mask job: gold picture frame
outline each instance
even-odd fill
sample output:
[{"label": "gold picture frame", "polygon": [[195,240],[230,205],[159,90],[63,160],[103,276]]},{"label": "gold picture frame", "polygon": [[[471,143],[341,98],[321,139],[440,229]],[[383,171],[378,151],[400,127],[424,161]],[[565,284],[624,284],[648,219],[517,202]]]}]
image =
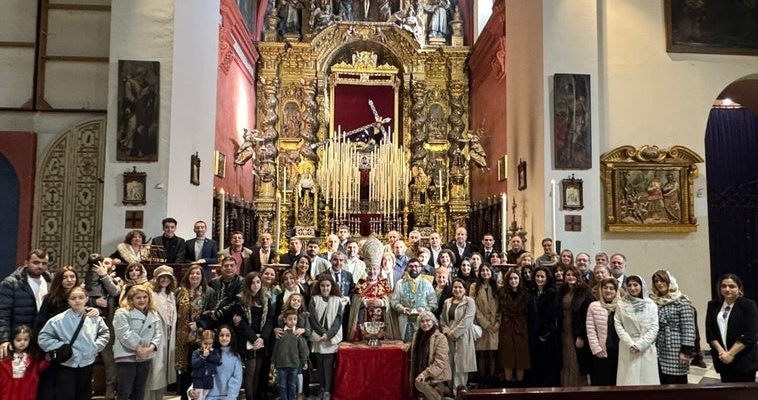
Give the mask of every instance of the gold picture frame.
[{"label": "gold picture frame", "polygon": [[498,159],[497,166],[498,181],[503,181],[507,180],[508,170],[507,159],[507,155],[504,156]]},{"label": "gold picture frame", "polygon": [[225,171],[226,163],[225,154],[220,152],[221,151],[216,150],[214,154],[214,174],[222,179],[225,175]]},{"label": "gold picture frame", "polygon": [[123,172],[123,191],[122,204],[127,205],[146,205],[146,172],[138,172],[134,166],[132,172]]},{"label": "gold picture frame", "polygon": [[683,146],[674,146],[666,150],[650,144],[637,148],[630,146],[622,146],[608,152],[601,157],[601,176],[604,184],[606,229],[611,232],[693,232],[697,230],[697,220],[694,210],[693,184],[698,172],[696,164],[704,161],[697,153]]}]

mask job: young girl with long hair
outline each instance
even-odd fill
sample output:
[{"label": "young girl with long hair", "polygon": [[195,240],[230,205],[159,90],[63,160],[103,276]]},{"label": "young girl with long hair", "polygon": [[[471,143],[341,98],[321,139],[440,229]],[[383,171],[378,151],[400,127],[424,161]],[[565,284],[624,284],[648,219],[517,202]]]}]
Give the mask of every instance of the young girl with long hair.
[{"label": "young girl with long hair", "polygon": [[[48,352],[58,349],[67,343],[71,346],[72,356],[60,364],[53,384],[56,388],[56,399],[65,400],[80,400],[89,399],[91,395],[93,367],[97,354],[104,349],[110,338],[109,330],[102,318],[98,316],[94,317],[87,316],[86,309],[88,298],[83,287],[76,286],[69,291],[68,300],[70,309],[56,315],[48,321],[38,335],[41,349]],[[75,338],[73,336],[79,326],[82,326]]]},{"label": "young girl with long hair", "polygon": [[242,385],[243,375],[242,359],[237,351],[237,343],[235,337],[233,328],[227,325],[222,325],[217,331],[215,348],[220,349],[221,357],[221,364],[217,367],[214,379],[213,387],[206,396],[205,400],[237,400]]},{"label": "young girl with long hair", "polygon": [[341,300],[341,294],[339,288],[334,282],[329,274],[320,274],[313,288],[309,311],[310,323],[313,330],[311,335],[312,349],[316,359],[316,368],[318,372],[318,379],[322,393],[321,399],[329,400],[331,396],[335,357],[342,338],[342,316],[343,310]]},{"label": "young girl with long hair", "polygon": [[[36,400],[40,373],[48,367],[49,363],[41,352],[36,346],[33,333],[30,327],[26,325],[20,325],[13,331],[12,352],[10,356],[0,361],[0,385],[3,389],[0,393],[0,400]],[[45,384],[50,385],[50,381]]]},{"label": "young girl with long hair", "polygon": [[232,320],[236,335],[239,339],[238,344],[238,352],[243,355],[245,365],[244,380],[245,393],[248,400],[260,397],[267,381],[265,377],[269,374],[266,368],[266,360],[268,356],[267,347],[274,347],[270,340],[272,333],[274,321],[274,310],[270,303],[268,291],[263,287],[261,276],[258,272],[250,272],[245,276],[241,290],[235,302],[225,308],[223,320]]},{"label": "young girl with long hair", "polygon": [[134,285],[129,289],[121,303],[121,307],[115,313],[113,323],[116,339],[114,345],[114,355],[118,371],[117,400],[135,400],[144,399],[151,362],[163,339],[162,334],[160,316],[155,312],[155,308],[152,298],[152,290],[149,284]]}]

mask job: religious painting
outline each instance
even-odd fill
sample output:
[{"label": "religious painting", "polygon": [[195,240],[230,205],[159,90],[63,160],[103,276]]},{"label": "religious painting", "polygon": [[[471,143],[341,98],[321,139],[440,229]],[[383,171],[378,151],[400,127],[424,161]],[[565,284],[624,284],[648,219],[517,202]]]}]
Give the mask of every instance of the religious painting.
[{"label": "religious painting", "polygon": [[159,123],[159,74],[160,62],[143,61],[119,60],[118,68],[117,147],[116,157],[117,161],[132,161],[153,162],[158,161]]},{"label": "religious painting", "polygon": [[499,159],[497,165],[498,181],[505,181],[507,178],[507,154]]},{"label": "religious painting", "polygon": [[591,135],[590,88],[590,75],[574,74],[554,74],[554,108],[553,112],[554,134],[554,159],[555,169],[590,169],[592,165]]},{"label": "religious painting", "polygon": [[137,172],[136,167],[134,167],[132,171],[123,173],[123,194],[122,203],[125,205],[142,205],[146,204],[146,172]]},{"label": "religious painting", "polygon": [[665,0],[665,9],[667,52],[678,53],[699,53],[749,55],[758,55],[758,2],[738,0],[711,0],[699,1],[677,0]]},{"label": "religious painting", "polygon": [[201,165],[200,159],[197,152],[191,156],[190,180],[191,185],[199,186],[200,182],[199,176],[200,174],[200,163]]},{"label": "religious painting", "polygon": [[579,179],[575,179],[572,174],[572,177],[567,179],[563,179],[561,183],[562,189],[562,209],[567,210],[579,210],[583,209],[583,180]]},{"label": "religious painting", "polygon": [[521,191],[526,190],[527,186],[527,165],[526,161],[520,160],[518,166],[517,170],[518,180],[518,190]]},{"label": "religious painting", "polygon": [[298,136],[300,132],[301,120],[299,109],[299,104],[294,101],[289,101],[284,104],[282,111],[281,128],[281,138],[284,139],[294,138],[299,140]]},{"label": "religious painting", "polygon": [[219,151],[215,151],[214,156],[214,174],[222,179],[225,175],[225,154]]},{"label": "religious painting", "polygon": [[697,221],[694,212],[693,182],[698,173],[696,163],[704,162],[701,157],[687,147],[677,146],[666,149],[646,145],[639,148],[631,146],[622,146],[607,153],[601,157],[601,174],[605,187],[606,229],[612,232],[690,232],[697,230]]},{"label": "religious painting", "polygon": [[440,103],[433,103],[429,108],[427,116],[426,131],[427,129],[427,136],[430,141],[447,141],[448,125],[448,120],[446,111]]}]

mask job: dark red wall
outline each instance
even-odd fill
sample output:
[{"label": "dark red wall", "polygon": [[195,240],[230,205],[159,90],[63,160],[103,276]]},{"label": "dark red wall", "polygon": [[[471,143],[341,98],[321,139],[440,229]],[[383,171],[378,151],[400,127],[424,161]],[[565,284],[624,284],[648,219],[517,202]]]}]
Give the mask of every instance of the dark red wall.
[{"label": "dark red wall", "polygon": [[[475,130],[481,127],[485,130],[481,140],[488,156],[489,171],[484,171],[474,168],[471,173],[472,203],[481,202],[492,196],[506,191],[506,181],[498,182],[498,175],[497,171],[498,159],[507,153],[506,110],[505,29],[505,12],[504,1],[496,1],[493,7],[493,13],[474,46],[469,60],[471,87],[471,129]],[[512,176],[515,171],[507,171]]]},{"label": "dark red wall", "polygon": [[34,132],[0,132],[0,151],[10,162],[13,166],[19,181],[19,190],[20,194],[19,205],[17,248],[16,260],[18,266],[23,263],[26,255],[30,250],[31,242],[34,196],[34,184],[36,165],[36,152],[37,138]]},{"label": "dark red wall", "polygon": [[215,148],[226,155],[225,178],[214,177],[214,189],[223,188],[228,195],[243,199],[249,202],[253,200],[253,179],[251,161],[242,167],[234,165],[234,153],[241,141],[242,128],[253,129],[255,125],[255,115],[256,103],[254,75],[250,73],[234,47],[236,46],[241,49],[249,64],[255,68],[259,56],[252,44],[252,37],[244,23],[234,0],[222,0],[221,5],[222,25],[220,29],[219,70],[217,85],[217,108],[215,142]]}]

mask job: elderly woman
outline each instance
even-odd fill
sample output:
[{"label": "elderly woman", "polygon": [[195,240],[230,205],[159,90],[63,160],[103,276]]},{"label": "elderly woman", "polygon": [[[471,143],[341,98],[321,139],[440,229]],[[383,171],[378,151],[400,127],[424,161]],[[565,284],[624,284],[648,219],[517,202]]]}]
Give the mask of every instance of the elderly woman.
[{"label": "elderly woman", "polygon": [[744,288],[741,279],[733,274],[725,274],[718,279],[716,287],[719,294],[718,299],[710,301],[707,308],[706,323],[706,337],[711,346],[711,351],[716,371],[720,374],[722,382],[754,382],[757,368],[758,350],[756,345],[758,320],[758,310],[755,301],[744,297]]},{"label": "elderly woman", "polygon": [[611,272],[607,265],[599,264],[594,267],[592,275],[589,284],[593,298],[597,300],[601,300],[602,296],[600,283],[605,279],[611,277]]},{"label": "elderly woman", "polygon": [[626,293],[619,302],[614,319],[614,325],[620,340],[619,347],[619,360],[617,374],[617,385],[656,385],[661,383],[658,374],[657,350],[654,344],[659,330],[658,311],[654,302],[645,296],[644,280],[639,275],[632,275],[625,278]]},{"label": "elderly woman", "polygon": [[441,328],[443,333],[448,339],[448,343],[452,357],[451,368],[453,372],[453,389],[457,390],[460,386],[467,386],[469,372],[477,370],[475,354],[475,339],[473,330],[476,308],[474,300],[466,295],[464,281],[456,277],[452,285],[452,297],[445,300],[441,315]]},{"label": "elderly woman", "polygon": [[203,273],[203,266],[199,264],[192,264],[184,274],[175,295],[177,310],[177,318],[175,338],[176,347],[175,354],[175,367],[177,371],[177,388],[183,400],[187,400],[187,390],[192,382],[191,375],[191,355],[193,350],[199,347],[200,330],[209,327],[213,321],[210,316],[214,309],[216,296],[213,289],[208,286]]},{"label": "elderly woman", "polygon": [[113,260],[114,264],[126,263],[127,264],[138,263],[142,260],[144,247],[143,247],[146,243],[146,234],[140,230],[133,230],[128,232],[123,242],[118,244],[114,253],[110,256]]},{"label": "elderly woman", "polygon": [[413,337],[410,360],[411,360],[410,377],[416,389],[428,400],[441,400],[442,396],[450,393],[448,383],[452,378],[450,363],[448,341],[444,334],[440,331],[434,314],[428,311],[423,311],[418,314],[419,324],[419,329]]},{"label": "elderly woman", "polygon": [[475,341],[475,345],[479,378],[478,382],[484,386],[494,385],[498,344],[498,339],[501,320],[499,309],[497,287],[492,268],[488,263],[483,263],[480,268],[478,280],[470,286],[469,296],[474,299],[476,307],[476,322],[483,330],[483,336]]},{"label": "elderly woman", "polygon": [[619,298],[618,281],[613,278],[607,278],[598,283],[600,298],[590,304],[587,314],[586,326],[589,345],[593,355],[591,375],[591,383],[596,386],[615,386],[618,361],[618,351],[619,339],[614,327],[614,317]]},{"label": "elderly woman", "polygon": [[530,306],[529,293],[522,283],[520,272],[516,268],[512,268],[504,274],[505,285],[499,292],[499,307],[502,321],[506,322],[500,327],[499,336],[499,352],[506,382],[518,385],[524,378],[524,373],[531,365],[528,342],[528,323],[527,318]]},{"label": "elderly woman", "polygon": [[676,280],[668,271],[660,270],[654,273],[652,277],[653,285],[649,296],[658,306],[659,331],[656,343],[658,354],[659,372],[661,384],[684,384],[688,383],[687,377],[692,354],[694,347],[696,327],[695,323],[694,310],[688,298],[679,290]]}]

